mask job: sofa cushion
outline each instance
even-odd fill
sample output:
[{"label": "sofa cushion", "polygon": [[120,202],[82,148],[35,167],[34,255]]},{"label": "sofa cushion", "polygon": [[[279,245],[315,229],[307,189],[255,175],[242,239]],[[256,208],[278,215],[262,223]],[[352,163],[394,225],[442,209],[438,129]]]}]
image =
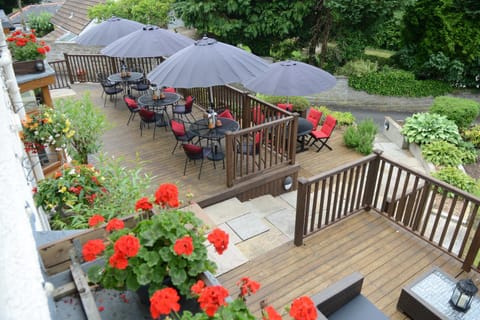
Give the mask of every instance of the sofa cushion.
[{"label": "sofa cushion", "polygon": [[380,320],[388,320],[388,317],[383,313],[371,302],[367,298],[361,294],[359,294],[349,302],[333,313],[327,318],[330,320],[346,320],[357,319]]}]

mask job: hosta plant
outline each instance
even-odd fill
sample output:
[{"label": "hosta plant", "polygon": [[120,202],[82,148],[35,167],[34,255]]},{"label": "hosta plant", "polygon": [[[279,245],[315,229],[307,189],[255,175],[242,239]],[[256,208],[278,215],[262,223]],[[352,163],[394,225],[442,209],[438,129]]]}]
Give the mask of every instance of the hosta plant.
[{"label": "hosta plant", "polygon": [[461,141],[461,137],[459,133],[458,128],[454,122],[441,115],[430,113],[417,113],[409,117],[407,117],[401,131],[405,138],[410,143],[415,143],[422,145],[430,143],[434,141],[442,140],[456,145]]}]

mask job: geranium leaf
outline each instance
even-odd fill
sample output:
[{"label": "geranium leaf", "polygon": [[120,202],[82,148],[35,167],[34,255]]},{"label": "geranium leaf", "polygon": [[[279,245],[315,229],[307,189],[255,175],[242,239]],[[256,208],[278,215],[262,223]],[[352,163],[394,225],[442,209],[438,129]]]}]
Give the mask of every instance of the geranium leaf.
[{"label": "geranium leaf", "polygon": [[87,272],[88,278],[91,282],[96,283],[100,282],[102,279],[103,266],[97,265],[99,266],[93,266],[89,268]]}]

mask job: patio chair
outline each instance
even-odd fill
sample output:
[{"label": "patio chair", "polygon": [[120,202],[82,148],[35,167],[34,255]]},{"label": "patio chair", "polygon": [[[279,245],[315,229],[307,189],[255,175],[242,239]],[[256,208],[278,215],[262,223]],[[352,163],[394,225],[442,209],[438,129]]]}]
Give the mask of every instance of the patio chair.
[{"label": "patio chair", "polygon": [[169,122],[170,123],[170,127],[174,136],[176,140],[175,148],[171,151],[173,155],[179,143],[183,144],[184,143],[189,143],[193,141],[193,140],[196,136],[186,129],[184,121],[180,119],[175,118],[171,118]]},{"label": "patio chair", "polygon": [[282,109],[286,111],[291,112],[293,111],[293,105],[289,103],[278,103],[277,106]]},{"label": "patio chair", "polygon": [[127,122],[127,126],[129,125],[130,121],[132,121],[137,113],[138,113],[140,109],[137,103],[134,98],[128,95],[124,95],[123,98],[128,110],[129,110],[130,114],[129,118]]},{"label": "patio chair", "polygon": [[[330,115],[328,115],[320,129],[314,130],[310,133],[310,138],[308,142],[311,146],[316,146],[318,153],[325,145],[328,149],[333,150],[327,143],[332,134],[337,122],[335,118]],[[317,145],[318,142],[321,145]]]},{"label": "patio chair", "polygon": [[312,108],[310,108],[310,110],[307,116],[307,120],[312,124],[313,128],[315,131],[322,117],[323,113],[320,111],[316,109]]},{"label": "patio chair", "polygon": [[110,83],[107,79],[106,81],[102,81],[100,82],[103,89],[104,99],[104,108],[106,105],[106,100],[109,95],[110,99],[114,98],[114,107],[116,107],[117,96],[118,94],[123,92],[123,88],[122,88],[116,84],[113,86],[111,86],[111,81]]},{"label": "patio chair", "polygon": [[187,120],[187,122],[192,122],[187,118],[189,114],[192,118],[194,123],[196,120],[192,113],[193,107],[193,103],[195,99],[194,97],[190,96],[188,96],[185,100],[185,104],[183,105],[174,105],[173,108],[173,116],[177,115]]},{"label": "patio chair", "polygon": [[[116,83],[108,80],[108,76],[102,72],[98,72],[97,75],[97,80],[100,84],[101,83],[103,82],[106,87],[115,87],[116,85]],[[102,91],[101,97],[104,97],[104,91]]]},{"label": "patio chair", "polygon": [[[260,153],[262,138],[263,135],[261,131],[255,133],[253,140],[251,138],[247,139],[242,139],[244,140],[241,145],[239,143],[237,146],[237,154],[244,156],[252,156],[253,158]],[[256,162],[257,167],[260,168],[260,163]],[[263,163],[264,161],[265,163],[265,159],[261,159]]]},{"label": "patio chair", "polygon": [[186,143],[187,144],[182,144],[182,146],[185,152],[186,156],[186,158],[184,168],[184,176],[186,175],[186,171],[188,162],[193,160],[195,164],[196,160],[200,160],[201,161],[200,168],[198,176],[198,179],[200,179],[204,158],[207,157],[211,150],[210,148],[204,147],[197,145]]},{"label": "patio chair", "polygon": [[260,106],[256,106],[252,108],[252,120],[254,124],[258,125],[264,123],[266,118],[265,114],[262,111]]},{"label": "patio chair", "polygon": [[152,124],[154,125],[153,134],[153,139],[155,139],[155,133],[157,125],[157,121],[162,121],[163,117],[159,114],[158,114],[153,111],[144,108],[140,108],[138,113],[139,113],[141,119],[140,126],[140,132],[142,137],[143,131],[143,127],[145,126],[149,127],[151,123]]},{"label": "patio chair", "polygon": [[148,91],[150,87],[150,83],[149,80],[144,77],[138,81],[131,84],[130,85],[130,89],[135,91],[137,92],[137,96],[139,96],[143,94],[147,91]]},{"label": "patio chair", "polygon": [[222,112],[218,114],[218,118],[225,118],[233,120],[235,120],[234,116],[232,114],[228,108],[222,111]]},{"label": "patio chair", "polygon": [[176,89],[172,87],[167,87],[163,89],[163,92],[176,93]]}]

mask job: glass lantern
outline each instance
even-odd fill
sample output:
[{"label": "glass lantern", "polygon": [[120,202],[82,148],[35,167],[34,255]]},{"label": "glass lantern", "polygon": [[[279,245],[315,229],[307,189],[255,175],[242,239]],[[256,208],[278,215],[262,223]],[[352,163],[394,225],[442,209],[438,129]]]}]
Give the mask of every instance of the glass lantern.
[{"label": "glass lantern", "polygon": [[475,285],[471,279],[465,279],[457,282],[450,299],[450,304],[456,309],[463,312],[467,311],[470,307],[472,301],[475,295],[478,291],[478,289]]}]

